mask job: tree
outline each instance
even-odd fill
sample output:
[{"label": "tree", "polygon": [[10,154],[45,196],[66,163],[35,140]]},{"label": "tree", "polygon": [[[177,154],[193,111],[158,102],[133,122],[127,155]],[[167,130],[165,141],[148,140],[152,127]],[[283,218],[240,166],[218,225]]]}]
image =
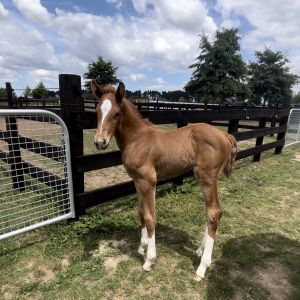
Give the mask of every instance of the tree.
[{"label": "tree", "polygon": [[186,102],[188,98],[188,96],[186,92],[180,90],[177,90],[173,91],[163,91],[162,94],[162,98],[168,100],[166,101],[175,102]]},{"label": "tree", "polygon": [[45,86],[43,82],[41,80],[32,91],[32,97],[36,99],[42,99],[48,96],[48,91]]},{"label": "tree", "polygon": [[281,51],[275,52],[268,48],[263,51],[256,51],[255,54],[257,61],[249,63],[249,87],[252,93],[252,101],[264,105],[278,105],[282,101],[290,101],[292,97],[292,87],[297,81],[299,77],[297,75],[290,73],[290,68],[288,65],[289,61]]},{"label": "tree", "polygon": [[159,91],[153,90],[148,90],[144,92],[143,95],[145,97],[151,101],[156,101],[161,98],[161,93]]},{"label": "tree", "polygon": [[203,34],[200,39],[200,54],[197,58],[197,62],[189,67],[195,69],[190,80],[185,87],[185,91],[190,95],[199,100],[199,98],[205,103],[213,102],[226,103],[226,100],[243,100],[248,97],[249,91],[245,81],[247,70],[246,64],[239,53],[240,49],[239,40],[238,29],[231,28],[233,29],[224,29],[220,31],[216,31],[213,42],[210,42],[207,36]]},{"label": "tree", "polygon": [[26,87],[23,93],[23,96],[28,98],[29,97],[32,95],[32,92],[29,86],[26,86]]},{"label": "tree", "polygon": [[97,83],[100,84],[115,84],[120,82],[120,81],[116,76],[116,72],[118,68],[113,66],[111,61],[107,61],[107,62],[100,56],[99,56],[97,61],[90,64],[89,64],[87,68],[88,70],[84,75],[85,80],[86,78],[85,87],[90,90],[90,83],[91,79],[96,79]]},{"label": "tree", "polygon": [[292,102],[292,103],[296,104],[300,104],[300,92],[296,93],[298,94],[293,95]]},{"label": "tree", "polygon": [[0,99],[6,99],[7,97],[7,93],[5,88],[0,88]]}]

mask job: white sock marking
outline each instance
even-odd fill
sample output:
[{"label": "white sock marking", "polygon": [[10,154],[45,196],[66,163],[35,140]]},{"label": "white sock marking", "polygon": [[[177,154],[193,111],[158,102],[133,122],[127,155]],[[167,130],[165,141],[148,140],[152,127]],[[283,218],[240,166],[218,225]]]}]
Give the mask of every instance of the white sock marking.
[{"label": "white sock marking", "polygon": [[108,114],[112,106],[112,104],[110,100],[106,98],[103,102],[100,108],[101,108],[102,116],[102,118],[100,126],[100,130],[99,134],[101,134],[101,132],[104,121]]},{"label": "white sock marking", "polygon": [[144,252],[145,248],[148,244],[148,236],[146,227],[145,227],[141,229],[141,238],[140,245],[138,251],[139,254],[144,255]]},{"label": "white sock marking", "polygon": [[204,251],[201,260],[200,264],[196,272],[197,275],[201,277],[204,277],[207,267],[210,266],[211,262],[212,253],[213,249],[214,240],[213,238],[209,236],[207,228],[206,229],[204,239]]},{"label": "white sock marking", "polygon": [[200,247],[196,250],[196,254],[200,257],[202,256],[205,246],[205,239],[208,234],[208,231],[207,224],[205,230],[204,234]]},{"label": "white sock marking", "polygon": [[144,270],[149,271],[151,270],[151,267],[154,263],[156,256],[156,252],[155,235],[155,231],[150,239],[149,237],[148,240],[148,247],[146,259],[144,264],[143,267]]}]

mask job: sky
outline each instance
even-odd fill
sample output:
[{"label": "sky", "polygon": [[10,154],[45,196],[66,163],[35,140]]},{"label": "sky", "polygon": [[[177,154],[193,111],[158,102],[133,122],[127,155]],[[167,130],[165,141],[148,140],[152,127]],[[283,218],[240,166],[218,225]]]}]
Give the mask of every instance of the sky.
[{"label": "sky", "polygon": [[[195,62],[199,48],[200,35],[204,33],[212,38],[216,30],[224,28],[238,27],[240,31],[241,54],[246,61],[254,60],[254,51],[270,47],[274,51],[283,51],[290,61],[291,71],[300,75],[300,0],[267,0],[261,1],[243,0],[75,0],[0,0],[0,87],[4,87],[6,82],[11,82],[14,89],[22,89],[28,86],[32,88],[40,81],[44,82],[47,88],[58,88],[58,74],[63,73],[77,74],[83,76],[87,69],[87,65],[96,60],[99,55],[110,61],[118,68],[117,75],[125,84],[127,90],[171,90],[182,89],[191,77],[192,71],[188,66]],[[294,92],[299,92],[300,86],[294,86]]]}]

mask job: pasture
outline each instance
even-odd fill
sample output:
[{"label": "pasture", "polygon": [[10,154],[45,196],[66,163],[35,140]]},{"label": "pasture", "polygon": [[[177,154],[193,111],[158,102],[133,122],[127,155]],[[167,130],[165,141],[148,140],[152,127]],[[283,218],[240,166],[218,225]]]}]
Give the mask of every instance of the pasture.
[{"label": "pasture", "polygon": [[230,179],[222,178],[219,184],[224,212],[218,232],[213,254],[213,263],[207,272],[207,276],[200,282],[194,280],[195,271],[199,263],[199,259],[194,252],[200,244],[206,220],[202,196],[198,185],[193,178],[186,178],[182,186],[165,185],[157,189],[157,245],[158,257],[152,272],[148,273],[142,270],[143,259],[137,252],[140,236],[136,195],[130,196],[91,208],[76,222],[64,222],[53,225],[0,242],[0,294],[3,299],[181,299],[300,299],[300,211],[299,207],[300,147],[296,145],[285,149],[281,155],[274,156],[271,151],[264,152],[261,163],[251,163],[249,158],[237,162],[233,175]]}]

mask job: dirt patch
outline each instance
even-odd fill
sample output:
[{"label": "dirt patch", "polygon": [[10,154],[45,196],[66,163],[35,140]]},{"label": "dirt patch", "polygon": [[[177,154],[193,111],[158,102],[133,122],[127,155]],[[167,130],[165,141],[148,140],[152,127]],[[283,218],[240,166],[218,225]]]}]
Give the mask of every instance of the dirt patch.
[{"label": "dirt patch", "polygon": [[124,182],[131,180],[131,178],[127,175],[126,171],[122,165],[119,166],[113,167],[89,172],[85,173],[85,189],[87,190],[91,190],[97,188],[103,187],[109,185]]},{"label": "dirt patch", "polygon": [[46,267],[42,267],[38,269],[44,274],[41,277],[41,281],[44,283],[46,283],[51,280],[55,277],[55,273],[50,269],[49,269]]},{"label": "dirt patch", "polygon": [[119,256],[113,257],[108,257],[104,262],[104,266],[106,270],[109,274],[109,275],[113,275],[116,271],[119,263],[123,261],[125,261],[129,259],[129,256],[127,255],[123,255]]},{"label": "dirt patch", "polygon": [[33,272],[29,272],[27,276],[27,282],[31,283],[35,282],[39,282],[46,283],[51,280],[55,277],[55,273],[50,269],[46,268],[48,267],[43,266],[38,269],[38,274],[36,274]]},{"label": "dirt patch", "polygon": [[114,249],[118,249],[118,248],[126,246],[127,242],[124,240],[110,240],[106,241],[100,241],[98,247],[90,252],[91,257],[95,257],[106,254],[107,253],[111,250]]},{"label": "dirt patch", "polygon": [[298,162],[300,162],[300,153],[297,153],[293,156],[295,157],[291,160]]},{"label": "dirt patch", "polygon": [[69,259],[67,258],[63,258],[61,262],[62,267],[64,270],[68,268],[70,264]]},{"label": "dirt patch", "polygon": [[3,297],[2,299],[6,300],[10,299],[14,299],[14,297],[12,293],[10,291],[12,288],[13,287],[7,284],[3,285],[1,287],[1,296]]}]

